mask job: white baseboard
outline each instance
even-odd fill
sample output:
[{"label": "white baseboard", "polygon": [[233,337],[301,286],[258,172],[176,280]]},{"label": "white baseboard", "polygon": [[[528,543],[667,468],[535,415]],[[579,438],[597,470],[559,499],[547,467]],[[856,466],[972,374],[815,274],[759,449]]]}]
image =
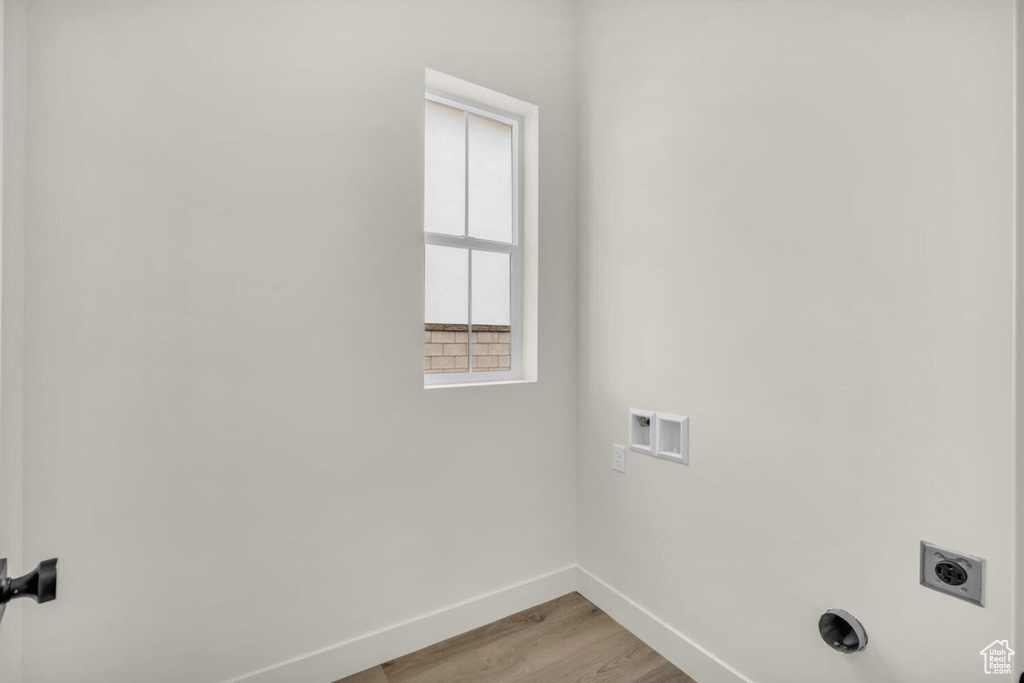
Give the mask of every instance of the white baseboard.
[{"label": "white baseboard", "polygon": [[362,636],[344,641],[238,677],[223,683],[329,683],[569,593],[577,591],[667,659],[700,683],[753,683],[749,679],[656,616],[581,567],[571,566],[442,609]]},{"label": "white baseboard", "polygon": [[329,683],[545,602],[576,590],[577,568],[572,566],[453,605],[390,627],[304,654],[287,661],[232,679],[224,683]]},{"label": "white baseboard", "polygon": [[577,567],[577,591],[660,654],[700,683],[753,683],[749,679],[689,638],[672,627],[656,616],[581,567]]}]

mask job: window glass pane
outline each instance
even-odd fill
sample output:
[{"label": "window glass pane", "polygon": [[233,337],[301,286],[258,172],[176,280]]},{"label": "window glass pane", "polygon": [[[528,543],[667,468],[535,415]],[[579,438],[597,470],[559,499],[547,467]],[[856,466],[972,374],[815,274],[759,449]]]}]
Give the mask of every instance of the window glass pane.
[{"label": "window glass pane", "polygon": [[425,161],[424,230],[428,232],[456,235],[465,235],[465,179],[466,145],[465,112],[426,100],[425,105]]},{"label": "window glass pane", "polygon": [[469,115],[469,233],[472,237],[509,243],[512,239],[512,127],[507,125],[474,115]]},{"label": "window glass pane", "polygon": [[468,324],[469,285],[468,258],[468,250],[464,249],[427,244],[425,248],[425,320],[426,324]]},{"label": "window glass pane", "polygon": [[477,371],[506,371],[510,369],[511,351],[511,332],[510,321],[511,299],[511,258],[509,254],[473,250],[472,255],[472,321],[473,325],[472,340],[472,370]]},{"label": "window glass pane", "polygon": [[472,254],[472,321],[474,325],[510,325],[510,254],[474,250]]}]

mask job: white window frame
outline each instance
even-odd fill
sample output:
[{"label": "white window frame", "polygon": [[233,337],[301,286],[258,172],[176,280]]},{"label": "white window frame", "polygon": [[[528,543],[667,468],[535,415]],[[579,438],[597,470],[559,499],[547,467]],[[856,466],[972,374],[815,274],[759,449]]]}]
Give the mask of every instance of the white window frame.
[{"label": "white window frame", "polygon": [[[523,246],[522,203],[523,171],[522,118],[441,91],[426,89],[425,100],[463,111],[465,118],[466,150],[466,188],[463,194],[466,203],[463,236],[424,232],[424,245],[434,245],[466,249],[469,266],[467,325],[467,350],[469,371],[457,373],[424,373],[424,386],[458,384],[483,383],[517,380],[522,377],[523,312]],[[512,243],[507,243],[471,237],[469,233],[468,187],[469,171],[468,118],[470,114],[493,120],[510,126],[512,135]],[[472,308],[472,261],[471,254],[473,250],[508,253],[511,261],[510,284],[511,299],[510,322],[510,369],[505,371],[473,371],[472,337],[473,331]]]}]

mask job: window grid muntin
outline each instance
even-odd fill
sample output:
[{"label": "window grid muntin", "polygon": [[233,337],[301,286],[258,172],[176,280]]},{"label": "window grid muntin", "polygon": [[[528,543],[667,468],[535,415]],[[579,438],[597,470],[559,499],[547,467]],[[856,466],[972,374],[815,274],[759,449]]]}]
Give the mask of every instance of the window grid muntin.
[{"label": "window grid muntin", "polygon": [[[466,166],[464,200],[465,206],[463,236],[424,232],[424,244],[435,244],[467,249],[470,253],[473,249],[509,253],[511,261],[511,300],[510,310],[511,368],[507,371],[473,371],[472,364],[472,262],[471,253],[467,255],[470,263],[469,278],[469,300],[467,314],[467,371],[462,373],[424,373],[424,384],[445,384],[490,382],[517,379],[521,376],[522,344],[522,253],[521,237],[523,149],[521,143],[522,119],[497,110],[434,90],[426,90],[425,100],[464,111],[464,118]],[[468,114],[473,114],[509,125],[512,130],[512,213],[512,241],[508,243],[477,238],[469,236],[469,139]]]}]

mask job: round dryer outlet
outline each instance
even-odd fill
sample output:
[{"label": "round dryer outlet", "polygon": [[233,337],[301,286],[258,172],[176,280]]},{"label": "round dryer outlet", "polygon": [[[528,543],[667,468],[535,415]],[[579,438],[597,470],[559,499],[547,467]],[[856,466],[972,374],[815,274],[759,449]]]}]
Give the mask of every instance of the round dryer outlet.
[{"label": "round dryer outlet", "polygon": [[981,607],[985,607],[985,560],[980,558],[922,541],[920,555],[920,582],[922,586],[971,603]]},{"label": "round dryer outlet", "polygon": [[957,563],[946,561],[942,561],[937,563],[934,570],[937,577],[944,583],[951,586],[960,586],[967,582],[968,575],[964,568]]}]

